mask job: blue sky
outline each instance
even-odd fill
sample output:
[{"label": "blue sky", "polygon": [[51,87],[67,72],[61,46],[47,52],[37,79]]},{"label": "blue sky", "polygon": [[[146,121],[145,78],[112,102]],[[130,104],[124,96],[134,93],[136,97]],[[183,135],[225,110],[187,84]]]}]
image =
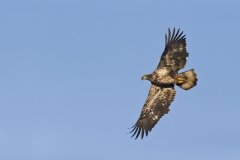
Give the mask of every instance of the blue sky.
[{"label": "blue sky", "polygon": [[[10,0],[1,0],[0,5],[0,152],[0,159],[9,160],[72,160],[87,159],[108,160],[136,159],[140,160],[151,159],[159,159],[210,160],[214,159],[223,160],[227,159],[236,160],[240,158],[240,119],[239,84],[240,80],[239,71],[240,54],[238,50],[240,31],[239,10],[240,2],[236,0],[222,1],[210,0],[204,0],[196,2],[188,0],[176,1],[158,0],[123,0],[119,1],[107,0],[91,0],[87,1],[71,0],[43,0],[39,1],[25,0],[20,1]],[[195,68],[199,79],[198,86],[187,92],[176,87],[177,94],[171,106],[169,114],[163,117],[147,138],[140,140],[131,139],[127,128],[132,126],[136,122],[150,87],[150,82],[140,80],[142,75],[153,71],[157,65],[164,47],[164,35],[168,28],[179,27],[185,32],[187,39],[187,48],[190,55],[188,62],[184,70]]]}]

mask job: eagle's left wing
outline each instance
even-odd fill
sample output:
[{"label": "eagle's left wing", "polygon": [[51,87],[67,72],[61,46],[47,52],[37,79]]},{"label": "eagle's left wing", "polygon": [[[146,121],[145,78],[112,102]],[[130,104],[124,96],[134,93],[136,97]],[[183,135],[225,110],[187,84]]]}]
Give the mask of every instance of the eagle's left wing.
[{"label": "eagle's left wing", "polygon": [[133,132],[133,133],[132,137],[136,135],[135,139],[137,139],[141,133],[141,138],[143,138],[145,134],[147,136],[148,134],[157,123],[159,120],[163,115],[168,113],[170,104],[174,99],[176,91],[173,87],[163,88],[152,84],[146,101],[141,112],[141,114],[137,122],[136,123],[132,128],[133,128],[131,132],[129,133]]}]

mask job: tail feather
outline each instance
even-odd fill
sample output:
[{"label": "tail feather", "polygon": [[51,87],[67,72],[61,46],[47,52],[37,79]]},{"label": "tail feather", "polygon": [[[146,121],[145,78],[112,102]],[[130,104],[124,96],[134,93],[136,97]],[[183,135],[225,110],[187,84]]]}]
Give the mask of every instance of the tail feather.
[{"label": "tail feather", "polygon": [[177,74],[176,77],[176,85],[180,87],[185,90],[187,90],[193,88],[195,86],[196,86],[198,78],[197,80],[197,76],[195,72],[194,73],[194,69],[192,69],[187,71],[186,71],[182,73]]}]

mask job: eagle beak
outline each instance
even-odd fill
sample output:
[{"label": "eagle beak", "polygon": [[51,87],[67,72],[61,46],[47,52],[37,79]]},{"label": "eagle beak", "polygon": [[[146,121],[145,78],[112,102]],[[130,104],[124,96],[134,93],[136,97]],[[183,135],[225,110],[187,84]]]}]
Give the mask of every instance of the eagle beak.
[{"label": "eagle beak", "polygon": [[146,75],[142,76],[141,80],[142,79],[143,80],[147,80],[147,76]]}]

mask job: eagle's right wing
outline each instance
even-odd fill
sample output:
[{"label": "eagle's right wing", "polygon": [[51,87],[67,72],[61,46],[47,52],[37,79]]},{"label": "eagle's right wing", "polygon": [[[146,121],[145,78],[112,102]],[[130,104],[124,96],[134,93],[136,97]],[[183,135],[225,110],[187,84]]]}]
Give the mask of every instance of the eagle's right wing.
[{"label": "eagle's right wing", "polygon": [[185,59],[189,56],[188,55],[186,48],[186,41],[185,34],[184,36],[182,31],[181,33],[179,28],[176,33],[174,27],[172,34],[169,28],[168,31],[168,37],[165,33],[165,49],[162,55],[158,66],[157,69],[159,69],[163,67],[168,67],[172,68],[172,70],[176,72],[181,69],[185,66],[187,60]]},{"label": "eagle's right wing", "polygon": [[163,88],[152,84],[146,101],[141,112],[141,114],[138,120],[134,126],[131,128],[133,128],[131,132],[129,133],[133,132],[133,133],[132,137],[136,135],[135,139],[137,139],[141,133],[141,138],[143,138],[145,134],[147,136],[148,134],[156,124],[163,115],[168,113],[170,104],[174,99],[176,91],[173,87]]}]

